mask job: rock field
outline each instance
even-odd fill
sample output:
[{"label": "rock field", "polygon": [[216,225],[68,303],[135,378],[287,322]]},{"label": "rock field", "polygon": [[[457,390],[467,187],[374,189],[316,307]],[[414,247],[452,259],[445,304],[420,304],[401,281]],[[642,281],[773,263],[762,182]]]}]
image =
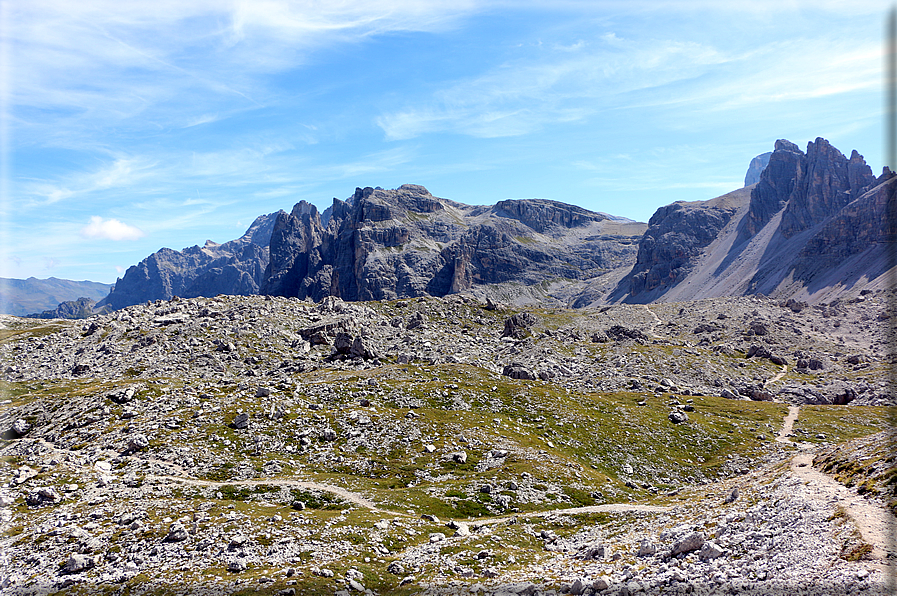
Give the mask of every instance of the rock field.
[{"label": "rock field", "polygon": [[752,297],[579,309],[509,307],[463,295],[360,303],[258,296],[225,296],[150,302],[80,321],[3,318],[1,332],[3,410],[0,414],[0,594],[609,594],[893,594],[896,548],[885,537],[896,508],[893,424],[895,397],[888,383],[887,294],[869,292],[849,301],[811,305]]}]

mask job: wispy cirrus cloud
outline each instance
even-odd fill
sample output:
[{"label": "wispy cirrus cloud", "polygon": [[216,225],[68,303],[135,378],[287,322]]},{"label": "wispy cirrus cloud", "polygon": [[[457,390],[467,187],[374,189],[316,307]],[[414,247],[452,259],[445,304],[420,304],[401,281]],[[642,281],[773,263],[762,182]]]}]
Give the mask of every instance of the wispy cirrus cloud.
[{"label": "wispy cirrus cloud", "polygon": [[429,133],[447,132],[487,138],[526,134],[554,124],[585,120],[613,110],[668,106],[692,107],[694,116],[680,124],[687,127],[701,121],[701,110],[731,111],[778,102],[798,101],[877,89],[881,81],[882,48],[879,39],[844,39],[825,31],[814,37],[771,41],[759,45],[722,48],[713,43],[671,39],[633,38],[609,32],[565,46],[544,47],[470,78],[453,81],[426,97],[418,97],[401,108],[382,112],[375,120],[388,140],[405,140]]},{"label": "wispy cirrus cloud", "polygon": [[452,131],[482,137],[512,136],[527,133],[548,124],[581,120],[613,102],[610,98],[640,89],[663,86],[671,82],[696,76],[709,67],[736,59],[710,46],[699,43],[670,40],[627,40],[608,32],[587,43],[581,40],[570,46],[524,50],[525,55],[494,68],[474,78],[456,81],[415,105],[380,115],[376,121],[390,140],[409,139],[428,132]]},{"label": "wispy cirrus cloud", "polygon": [[55,125],[117,127],[124,123],[137,128],[189,126],[225,117],[235,109],[255,109],[276,100],[265,76],[304,64],[316,50],[398,31],[435,31],[444,29],[478,8],[478,3],[470,0],[452,1],[392,0],[322,3],[311,1],[268,0],[217,2],[203,0],[146,2],[102,0],[71,2],[63,0],[37,0],[9,5],[6,31],[12,51],[11,101],[19,120],[27,125],[20,134],[40,133],[55,137],[41,127],[48,110],[56,115]]},{"label": "wispy cirrus cloud", "polygon": [[152,176],[152,171],[156,164],[152,161],[133,157],[117,157],[90,172],[78,171],[67,176],[60,180],[49,180],[31,179],[23,181],[21,187],[23,195],[28,197],[24,206],[30,207],[51,205],[69,199],[81,197],[100,191],[117,188],[125,188],[136,185],[141,181]]}]

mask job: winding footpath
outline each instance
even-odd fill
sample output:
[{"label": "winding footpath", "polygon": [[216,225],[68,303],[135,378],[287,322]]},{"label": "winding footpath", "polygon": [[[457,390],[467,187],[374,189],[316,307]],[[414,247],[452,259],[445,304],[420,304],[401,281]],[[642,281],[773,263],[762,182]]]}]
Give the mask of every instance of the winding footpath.
[{"label": "winding footpath", "polygon": [[[801,450],[791,459],[788,472],[801,479],[808,498],[818,501],[835,504],[855,525],[863,541],[873,547],[872,556],[886,573],[894,574],[894,561],[897,555],[893,537],[897,534],[897,519],[887,509],[868,500],[832,478],[811,467],[816,448],[806,443],[794,444],[790,438],[794,425],[800,414],[799,406],[790,406],[776,439],[779,443],[796,446]],[[149,481],[210,487],[270,485],[328,492],[356,505],[384,515],[409,518],[417,515],[380,508],[371,500],[357,493],[340,487],[318,482],[276,478],[221,481],[202,480],[188,476],[183,469],[169,462],[145,458],[146,463],[155,463],[183,473],[183,475],[168,475],[148,474],[144,477]],[[672,507],[632,504],[628,502],[549,510],[471,520],[471,522],[482,525],[502,523],[513,518],[529,518],[556,515],[607,512],[636,512],[659,513],[670,511]],[[63,452],[53,444],[42,439],[36,441],[49,449]],[[88,466],[80,466],[86,469],[95,469]]]},{"label": "winding footpath", "polygon": [[763,386],[764,388],[773,383],[774,383],[782,378],[787,374],[788,370],[788,365],[782,365],[781,371],[769,379],[763,382]]},{"label": "winding footpath", "polygon": [[[894,538],[897,534],[897,518],[885,508],[859,495],[856,491],[843,485],[830,476],[812,467],[815,449],[811,444],[797,444],[801,451],[790,460],[789,472],[802,480],[807,496],[816,501],[834,503],[856,527],[863,541],[873,547],[871,556],[879,562],[878,566],[893,580],[896,572],[894,562],[897,552]],[[800,408],[796,406],[789,406],[789,412],[775,441],[785,444],[794,444],[790,439],[794,422],[798,419]]]},{"label": "winding footpath", "polygon": [[[228,486],[258,486],[262,485],[295,488],[328,492],[356,505],[384,515],[416,519],[417,515],[381,508],[369,499],[355,492],[329,484],[316,482],[277,478],[247,479],[237,479],[225,481],[204,480],[188,476],[181,466],[166,461],[150,458],[140,458],[143,462],[156,464],[179,472],[184,475],[145,474],[144,480],[160,483],[174,483],[186,485],[218,488]],[[470,520],[479,525],[497,524],[515,518],[543,517],[552,515],[608,512],[640,512],[659,513],[669,511],[672,507],[631,504],[627,503],[613,503],[607,504],[530,512],[519,514],[514,514],[492,518]],[[41,438],[35,441],[48,449],[60,452],[66,451]],[[83,472],[96,471],[96,468],[89,466],[79,466]]]}]

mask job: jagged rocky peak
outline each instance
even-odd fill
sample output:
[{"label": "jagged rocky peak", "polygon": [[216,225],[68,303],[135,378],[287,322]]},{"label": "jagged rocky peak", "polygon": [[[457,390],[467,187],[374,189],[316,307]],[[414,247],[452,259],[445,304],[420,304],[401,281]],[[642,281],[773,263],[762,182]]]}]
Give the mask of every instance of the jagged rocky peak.
[{"label": "jagged rocky peak", "polygon": [[[600,274],[631,261],[635,253],[634,236],[643,232],[644,223],[611,221],[609,217],[574,206],[547,200],[511,200],[492,206],[472,206],[433,196],[424,186],[407,184],[395,189],[359,188],[345,201],[335,199],[319,222],[309,208],[303,218],[281,214],[269,248],[271,258],[261,293],[319,300],[325,296],[337,296],[345,300],[373,300],[431,295],[436,296],[492,284],[534,285],[549,279],[579,280]],[[612,230],[601,228],[603,222],[613,223]],[[551,241],[540,236],[549,233]]]},{"label": "jagged rocky peak", "polygon": [[860,154],[854,150],[849,160],[825,139],[820,137],[808,143],[806,154],[788,140],[778,140],[769,161],[752,193],[750,206],[742,234],[745,239],[754,235],[779,212],[783,210],[780,233],[787,238],[818,224],[835,213],[870,188],[876,180],[870,168]]},{"label": "jagged rocky peak", "polygon": [[650,220],[632,270],[611,295],[611,301],[644,302],[690,299],[756,293],[813,302],[857,295],[863,290],[882,288],[888,267],[886,226],[888,203],[897,181],[887,169],[877,180],[861,155],[853,150],[849,159],[822,137],[808,144],[806,154],[788,140],[778,140],[757,183],[709,201],[673,204],[660,208]]},{"label": "jagged rocky peak", "polygon": [[318,216],[318,210],[314,205],[304,200],[302,200],[295,204],[291,212],[292,217],[300,218],[305,215],[312,217]]},{"label": "jagged rocky peak", "polygon": [[750,207],[744,226],[744,236],[749,237],[755,235],[774,215],[780,211],[790,199],[794,191],[797,180],[802,176],[803,161],[804,155],[797,145],[784,139],[776,140],[774,150],[766,167],[761,174],[759,181],[752,191]]},{"label": "jagged rocky peak", "polygon": [[252,243],[263,247],[267,247],[276,221],[276,213],[272,213],[258,216],[249,227],[239,240]]}]

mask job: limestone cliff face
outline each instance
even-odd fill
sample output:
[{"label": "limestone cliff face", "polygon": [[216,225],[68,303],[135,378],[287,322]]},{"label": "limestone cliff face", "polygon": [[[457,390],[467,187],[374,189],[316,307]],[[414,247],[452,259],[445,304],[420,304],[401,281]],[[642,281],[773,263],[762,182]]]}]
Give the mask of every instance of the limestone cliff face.
[{"label": "limestone cliff face", "polygon": [[805,156],[798,146],[786,140],[778,140],[775,144],[775,150],[770,157],[768,165],[763,171],[757,184],[752,191],[749,211],[745,219],[742,236],[746,238],[753,236],[777,213],[790,201],[799,185],[805,166]]},{"label": "limestone cliff face", "polygon": [[859,292],[866,283],[878,288],[888,266],[885,243],[893,234],[886,229],[888,200],[893,200],[895,178],[888,170],[877,180],[861,155],[854,150],[849,159],[821,137],[808,144],[806,154],[788,140],[779,140],[755,186],[704,202],[676,203],[657,210],[641,240],[636,264],[612,295],[612,299],[633,302],[676,300],[759,293],[777,297],[804,300],[821,300]]},{"label": "limestone cliff face", "polygon": [[875,181],[871,169],[855,150],[850,161],[838,150],[832,146],[825,139],[817,138],[815,143],[809,142],[807,153],[802,158],[801,175],[795,179],[795,189],[785,208],[780,228],[781,234],[787,238],[818,225],[857,198]]},{"label": "limestone cliff face", "polygon": [[895,239],[894,223],[889,216],[889,203],[894,201],[897,190],[897,176],[887,169],[869,190],[843,208],[835,215],[827,220],[804,246],[798,256],[798,261],[795,267],[798,273],[804,270],[834,265],[848,258],[871,250]]},{"label": "limestone cliff face", "polygon": [[716,205],[678,202],[658,209],[649,221],[648,228],[640,242],[636,262],[629,277],[629,296],[636,297],[648,292],[673,286],[684,278],[695,267],[694,259],[713,241],[737,210],[728,204]]},{"label": "limestone cliff face", "polygon": [[[320,298],[331,294],[346,300],[371,300],[430,295],[440,296],[484,285],[513,283],[527,286],[553,279],[581,280],[633,262],[636,238],[644,229],[644,224],[621,222],[575,206],[544,200],[508,200],[493,206],[472,206],[434,197],[423,186],[406,184],[394,190],[360,188],[346,201],[335,200],[324,217],[298,204],[291,215],[280,214],[270,246],[271,259],[261,292],[275,295]],[[297,208],[305,214],[296,217]]]},{"label": "limestone cliff face", "polygon": [[247,295],[258,293],[268,261],[268,244],[275,222],[276,213],[258,217],[242,237],[222,244],[207,241],[205,245],[189,247],[179,251],[164,247],[127,270],[122,278],[118,279],[110,294],[97,304],[97,309],[106,306],[116,309],[152,300],[167,299],[176,296],[187,298],[202,296],[210,297],[219,294]]},{"label": "limestone cliff face", "polygon": [[780,233],[787,238],[818,224],[861,195],[876,180],[870,168],[855,150],[849,160],[824,138],[817,138],[815,142],[809,142],[806,154],[790,141],[779,140],[757,185],[752,191],[750,207],[742,232],[742,238],[751,238],[776,214],[783,209]]}]

